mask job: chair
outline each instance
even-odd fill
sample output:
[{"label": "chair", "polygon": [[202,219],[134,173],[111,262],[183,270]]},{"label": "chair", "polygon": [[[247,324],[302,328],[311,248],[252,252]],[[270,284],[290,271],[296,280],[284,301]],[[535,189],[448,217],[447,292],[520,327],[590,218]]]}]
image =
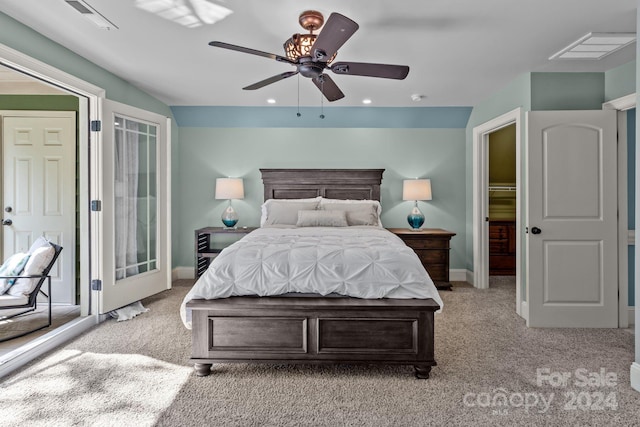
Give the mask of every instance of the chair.
[{"label": "chair", "polygon": [[[35,287],[28,296],[4,298],[0,305],[0,320],[6,320],[37,310],[37,296],[41,293],[48,299],[48,323],[27,331],[19,331],[18,334],[0,338],[0,343],[8,340],[24,336],[33,332],[49,327],[52,322],[51,287],[51,278],[49,274],[59,255],[63,248],[53,243],[49,243],[54,249],[54,254],[49,264],[45,267],[40,275],[8,276],[0,276],[1,279],[9,279],[13,278],[18,279],[39,279]],[[2,316],[2,311],[7,310],[18,310],[25,309],[16,313],[13,313],[5,317]],[[49,293],[46,293],[41,289],[46,280]],[[11,301],[15,298],[15,303]]]}]

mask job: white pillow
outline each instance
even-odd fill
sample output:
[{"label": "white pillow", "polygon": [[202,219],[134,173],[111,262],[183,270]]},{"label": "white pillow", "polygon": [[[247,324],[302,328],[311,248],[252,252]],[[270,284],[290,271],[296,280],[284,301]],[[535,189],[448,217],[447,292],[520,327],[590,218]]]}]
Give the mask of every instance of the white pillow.
[{"label": "white pillow", "polygon": [[43,236],[39,236],[33,243],[30,248],[28,252],[29,254],[33,254],[38,248],[45,246],[50,246],[50,243],[48,239]]},{"label": "white pillow", "polygon": [[297,227],[345,227],[349,225],[347,221],[347,212],[338,210],[333,211],[331,210],[302,210],[298,212],[298,220],[296,224]]},{"label": "white pillow", "polygon": [[[43,271],[53,258],[55,253],[54,247],[50,245],[46,245],[38,248],[31,254],[21,275],[25,276],[34,275],[41,275]],[[14,296],[29,295],[35,288],[40,278],[34,278],[26,279],[18,279],[14,285],[9,288],[7,294]]]},{"label": "white pillow", "polygon": [[[16,253],[7,259],[0,267],[0,276],[19,276],[25,267],[31,255],[23,253]],[[0,295],[5,294],[10,287],[14,285],[17,279],[6,279],[0,279]]]},{"label": "white pillow", "polygon": [[[365,224],[376,226],[382,228],[381,215],[382,208],[380,202],[376,200],[352,200],[330,199],[321,198],[319,209],[326,210],[339,210],[352,211],[351,220],[353,221],[349,225],[366,225],[361,222],[365,218],[361,215],[367,213],[361,209],[368,207],[369,206],[377,218],[371,217],[371,224]],[[349,214],[347,213],[347,220],[351,219]]]},{"label": "white pillow", "polygon": [[[300,199],[270,199],[264,202],[261,206],[261,214],[260,225],[261,227],[265,225],[269,217],[269,214],[274,204],[279,205],[293,203],[309,203],[313,202],[314,204],[313,210],[317,209],[318,204],[321,198],[320,196],[314,198]],[[289,225],[294,225],[297,221],[297,211],[300,209],[296,209],[295,214],[295,219]],[[266,224],[268,225],[273,225],[278,223],[276,222],[268,221],[272,224]]]}]

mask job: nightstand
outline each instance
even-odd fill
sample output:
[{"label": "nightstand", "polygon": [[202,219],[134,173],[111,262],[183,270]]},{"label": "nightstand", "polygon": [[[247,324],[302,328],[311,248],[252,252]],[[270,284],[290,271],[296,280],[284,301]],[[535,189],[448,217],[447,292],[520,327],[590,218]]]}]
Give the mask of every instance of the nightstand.
[{"label": "nightstand", "polygon": [[[212,259],[220,253],[224,247],[229,246],[229,237],[223,238],[223,236],[230,236],[237,237],[236,240],[256,229],[256,227],[251,227],[232,229],[228,229],[221,227],[207,227],[195,230],[195,278],[199,278],[207,269]],[[221,237],[217,243],[215,237]]]},{"label": "nightstand", "polygon": [[407,246],[411,247],[418,256],[423,265],[439,290],[451,290],[452,286],[449,279],[449,262],[450,240],[456,233],[441,229],[422,229],[415,231],[408,228],[388,228],[387,230],[395,234],[403,240]]}]

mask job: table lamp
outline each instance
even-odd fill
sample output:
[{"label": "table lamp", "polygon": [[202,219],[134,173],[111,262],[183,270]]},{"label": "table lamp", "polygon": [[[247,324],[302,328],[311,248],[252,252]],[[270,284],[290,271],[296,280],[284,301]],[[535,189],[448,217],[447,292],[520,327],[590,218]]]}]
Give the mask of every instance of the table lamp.
[{"label": "table lamp", "polygon": [[238,216],[232,205],[232,199],[243,199],[244,197],[243,178],[216,178],[215,197],[217,199],[229,199],[229,204],[222,214],[221,219],[226,229],[234,229],[238,221]]},{"label": "table lamp", "polygon": [[408,201],[414,201],[414,207],[406,218],[412,230],[417,231],[423,224],[425,220],[424,214],[419,210],[417,201],[432,200],[431,184],[430,179],[415,179],[411,180],[403,180],[403,200]]}]

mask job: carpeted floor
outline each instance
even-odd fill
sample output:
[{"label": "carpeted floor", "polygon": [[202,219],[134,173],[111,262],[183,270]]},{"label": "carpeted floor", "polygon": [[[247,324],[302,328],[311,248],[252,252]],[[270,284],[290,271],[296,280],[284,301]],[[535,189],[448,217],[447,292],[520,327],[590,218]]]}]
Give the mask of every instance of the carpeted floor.
[{"label": "carpeted floor", "polygon": [[107,321],[0,383],[1,426],[130,426],[173,426],[192,425],[215,426],[411,426],[434,425],[559,425],[628,426],[640,424],[640,394],[629,387],[629,369],[633,359],[633,336],[624,330],[556,329],[528,329],[515,313],[515,288],[510,278],[496,279],[489,290],[481,291],[457,282],[452,292],[441,292],[446,308],[436,316],[436,366],[429,380],[415,380],[412,367],[324,366],[216,365],[213,375],[203,378],[194,377],[189,361],[190,336],[179,320],[178,307],[192,281],[175,281],[173,289],[143,301],[150,311],[126,322]]}]

